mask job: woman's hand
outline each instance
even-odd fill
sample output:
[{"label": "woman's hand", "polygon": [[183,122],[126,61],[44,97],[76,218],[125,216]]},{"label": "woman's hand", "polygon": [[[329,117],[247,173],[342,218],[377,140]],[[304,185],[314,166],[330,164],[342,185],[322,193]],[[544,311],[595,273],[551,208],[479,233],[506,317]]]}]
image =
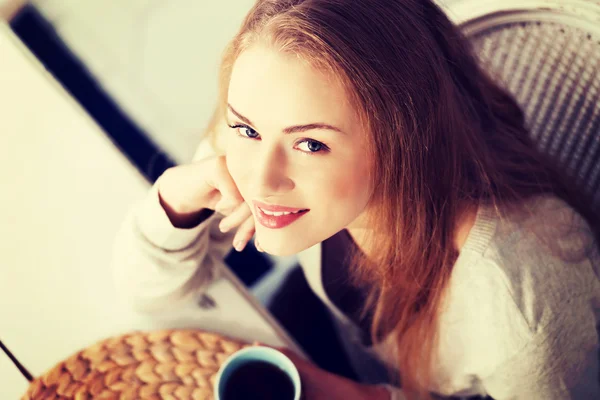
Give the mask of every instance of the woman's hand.
[{"label": "woman's hand", "polygon": [[159,195],[161,203],[173,225],[180,228],[190,228],[201,222],[206,210],[214,210],[226,216],[221,221],[219,227],[224,233],[238,227],[233,240],[233,246],[237,251],[241,251],[251,239],[255,231],[254,219],[251,210],[242,197],[226,166],[225,156],[219,156],[209,158],[189,164],[174,167],[167,170],[159,179]]},{"label": "woman's hand", "polygon": [[343,377],[330,373],[319,368],[313,364],[303,359],[290,350],[287,349],[277,348],[283,353],[294,363],[299,372],[301,378],[302,392],[302,400],[390,400],[390,395],[386,388],[372,385],[364,385]]}]

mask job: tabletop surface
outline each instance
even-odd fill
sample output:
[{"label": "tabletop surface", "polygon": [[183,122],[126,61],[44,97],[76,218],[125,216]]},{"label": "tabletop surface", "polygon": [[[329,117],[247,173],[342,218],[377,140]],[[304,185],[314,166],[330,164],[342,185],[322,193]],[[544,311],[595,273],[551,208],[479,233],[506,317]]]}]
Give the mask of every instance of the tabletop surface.
[{"label": "tabletop surface", "polygon": [[0,394],[2,398],[11,399],[19,399],[26,390],[28,386],[28,382],[15,366],[4,352],[0,350]]}]

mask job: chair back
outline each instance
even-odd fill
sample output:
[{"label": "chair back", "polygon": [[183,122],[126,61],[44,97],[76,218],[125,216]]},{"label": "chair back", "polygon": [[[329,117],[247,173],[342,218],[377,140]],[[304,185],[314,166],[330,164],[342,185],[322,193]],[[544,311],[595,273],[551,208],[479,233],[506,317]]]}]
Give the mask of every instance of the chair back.
[{"label": "chair back", "polygon": [[581,194],[589,200],[596,211],[600,213],[600,2],[587,0],[447,0],[441,6],[471,41],[484,67],[492,77],[513,95],[524,111],[527,123],[534,141],[541,151],[550,155],[575,183]]}]

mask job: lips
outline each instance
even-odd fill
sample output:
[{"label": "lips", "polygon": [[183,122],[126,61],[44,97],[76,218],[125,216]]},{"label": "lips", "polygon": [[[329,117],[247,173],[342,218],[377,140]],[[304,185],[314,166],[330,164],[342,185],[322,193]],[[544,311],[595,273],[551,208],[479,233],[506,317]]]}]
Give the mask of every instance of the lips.
[{"label": "lips", "polygon": [[306,214],[310,210],[306,209],[295,208],[280,206],[269,205],[255,201],[254,200],[255,214],[259,223],[267,228],[274,229],[279,229],[287,226],[294,222]]}]

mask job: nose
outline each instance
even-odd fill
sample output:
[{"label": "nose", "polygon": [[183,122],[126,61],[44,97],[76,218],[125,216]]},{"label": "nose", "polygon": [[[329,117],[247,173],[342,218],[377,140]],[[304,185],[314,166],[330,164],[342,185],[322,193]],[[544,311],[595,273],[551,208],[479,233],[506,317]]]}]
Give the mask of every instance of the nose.
[{"label": "nose", "polygon": [[276,195],[291,191],[294,187],[294,182],[288,175],[288,162],[285,150],[280,146],[275,145],[271,146],[263,145],[259,156],[254,165],[254,176],[258,196],[264,199]]}]

